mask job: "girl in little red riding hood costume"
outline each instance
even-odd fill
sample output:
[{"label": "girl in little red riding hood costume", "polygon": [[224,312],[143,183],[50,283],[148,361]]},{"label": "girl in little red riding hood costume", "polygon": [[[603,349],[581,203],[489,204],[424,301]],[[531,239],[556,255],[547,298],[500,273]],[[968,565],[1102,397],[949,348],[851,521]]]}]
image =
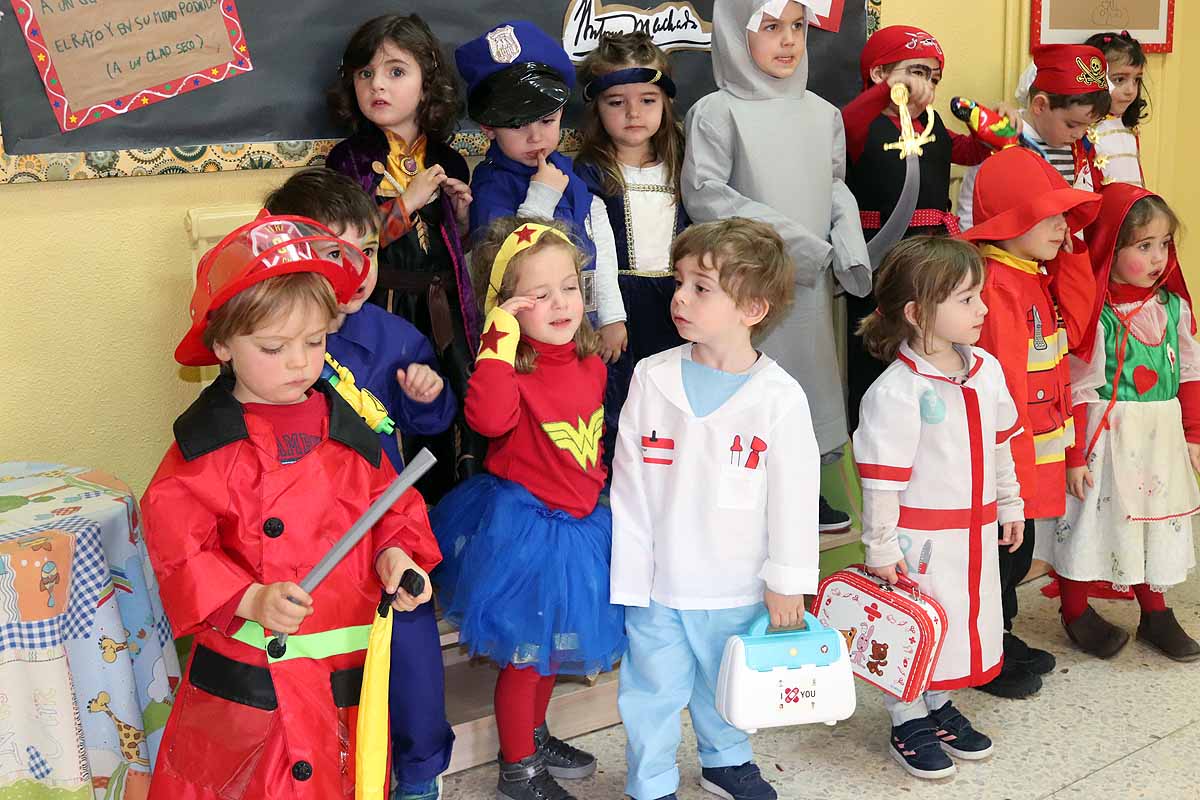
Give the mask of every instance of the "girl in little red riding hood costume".
[{"label": "girl in little red riding hood costume", "polygon": [[[187,677],[179,688],[161,743],[149,796],[158,800],[228,800],[274,798],[322,800],[355,796],[351,716],[358,704],[367,635],[381,593],[376,558],[398,547],[426,573],[442,560],[419,493],[408,490],[312,594],[311,608],[279,659],[269,654],[263,625],[238,616],[239,604],[255,586],[299,581],[395,479],[395,471],[383,455],[378,437],[326,381],[316,379],[299,403],[241,403],[234,395],[237,377],[223,374],[176,420],[171,445],[142,500],[148,550],[159,581],[163,604],[176,636],[195,636]],[[212,313],[246,289],[275,276],[301,272],[318,273],[331,282],[338,302],[346,303],[366,275],[366,256],[319,225],[299,217],[261,217],[224,238],[201,262],[191,306],[193,324],[175,352],[177,361],[188,366],[219,363],[204,338]],[[275,429],[284,417],[266,413],[300,409],[312,402],[318,413],[310,451],[288,464]],[[323,242],[336,245],[344,254],[339,262],[316,258],[315,247]]]}]

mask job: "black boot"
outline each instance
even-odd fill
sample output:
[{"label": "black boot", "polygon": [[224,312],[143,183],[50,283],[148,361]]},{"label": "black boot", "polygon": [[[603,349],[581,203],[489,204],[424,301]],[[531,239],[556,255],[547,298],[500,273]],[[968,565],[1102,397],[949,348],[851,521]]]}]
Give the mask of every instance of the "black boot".
[{"label": "black boot", "polygon": [[544,723],[535,729],[534,736],[538,752],[542,755],[547,771],[556,779],[582,779],[590,776],[595,772],[597,762],[593,755],[572,746],[550,734],[547,725]]},{"label": "black boot", "polygon": [[497,800],[577,800],[562,788],[546,770],[544,761],[540,753],[536,753],[517,762],[500,762],[497,790]]},{"label": "black boot", "polygon": [[1006,663],[1013,663],[1036,675],[1044,675],[1053,671],[1056,665],[1056,659],[1052,654],[1046,651],[1031,647],[1018,637],[1010,632],[1005,632],[1003,639],[1003,652]]},{"label": "black boot", "polygon": [[1200,645],[1185,632],[1179,624],[1170,608],[1162,611],[1142,612],[1141,619],[1137,632],[1137,639],[1153,646],[1172,659],[1181,662],[1188,662],[1200,659]]},{"label": "black boot", "polygon": [[998,676],[988,683],[974,688],[995,696],[1010,699],[1019,699],[1028,697],[1040,691],[1042,684],[1040,676],[1034,674],[1018,664],[1009,664],[1006,660]]}]

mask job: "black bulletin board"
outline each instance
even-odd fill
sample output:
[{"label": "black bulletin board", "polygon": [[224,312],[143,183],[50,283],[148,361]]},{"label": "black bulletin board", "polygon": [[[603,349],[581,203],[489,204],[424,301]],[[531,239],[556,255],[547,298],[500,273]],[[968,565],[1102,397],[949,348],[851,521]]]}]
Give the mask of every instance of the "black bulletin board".
[{"label": "black bulletin board", "polygon": [[[351,4],[329,0],[240,0],[238,8],[255,67],[251,73],[109,120],[65,134],[60,133],[12,12],[0,19],[0,127],[8,154],[52,153],[214,144],[339,138],[347,134],[329,119],[323,91],[335,80],[341,53],[352,31],[365,20],[380,13],[421,13],[450,54],[455,46],[498,23],[524,13],[552,35],[561,35],[569,0],[546,0],[516,5],[510,0],[416,0],[399,6],[394,0],[355,0]],[[842,28],[838,34],[813,29],[810,35],[811,89],[840,107],[858,92],[858,57],[866,38],[867,18],[863,2],[847,2]],[[714,88],[708,52],[680,50],[672,54],[681,111]],[[712,0],[696,0],[691,4],[704,19],[711,20]],[[622,5],[651,9],[661,4],[652,0],[624,0]],[[572,126],[578,105],[572,104],[564,125]]]}]

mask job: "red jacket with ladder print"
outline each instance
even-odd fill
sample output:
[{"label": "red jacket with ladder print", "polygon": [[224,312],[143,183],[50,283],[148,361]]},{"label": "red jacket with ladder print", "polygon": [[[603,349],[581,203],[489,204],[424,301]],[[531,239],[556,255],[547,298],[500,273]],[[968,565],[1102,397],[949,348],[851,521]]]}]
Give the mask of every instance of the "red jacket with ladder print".
[{"label": "red jacket with ladder print", "polygon": [[986,245],[980,249],[986,260],[986,277],[982,297],[989,309],[978,345],[993,354],[1000,363],[1017,410],[1021,431],[1012,441],[1012,452],[1027,518],[1035,519],[1060,516],[1065,512],[1066,482],[1065,450],[1074,443],[1074,423],[1072,415],[1067,333],[1061,322],[1049,288],[1052,278],[1040,263],[1020,259],[994,246]]}]

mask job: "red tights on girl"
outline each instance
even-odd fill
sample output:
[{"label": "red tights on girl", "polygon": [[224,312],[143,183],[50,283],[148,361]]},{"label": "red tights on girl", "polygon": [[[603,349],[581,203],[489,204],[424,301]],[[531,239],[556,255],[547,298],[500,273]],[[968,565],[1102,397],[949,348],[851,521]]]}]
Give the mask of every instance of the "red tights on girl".
[{"label": "red tights on girl", "polygon": [[546,712],[556,679],[555,675],[542,676],[534,667],[519,668],[509,665],[502,670],[497,680],[494,697],[495,712],[502,756],[505,762],[516,762],[535,753],[534,729],[545,722]]},{"label": "red tights on girl", "polygon": [[[1088,591],[1091,581],[1075,581],[1059,576],[1062,613],[1065,622],[1069,624],[1079,618],[1088,608]],[[1163,611],[1167,608],[1163,593],[1152,590],[1148,584],[1139,584],[1132,587],[1143,612]]]}]

